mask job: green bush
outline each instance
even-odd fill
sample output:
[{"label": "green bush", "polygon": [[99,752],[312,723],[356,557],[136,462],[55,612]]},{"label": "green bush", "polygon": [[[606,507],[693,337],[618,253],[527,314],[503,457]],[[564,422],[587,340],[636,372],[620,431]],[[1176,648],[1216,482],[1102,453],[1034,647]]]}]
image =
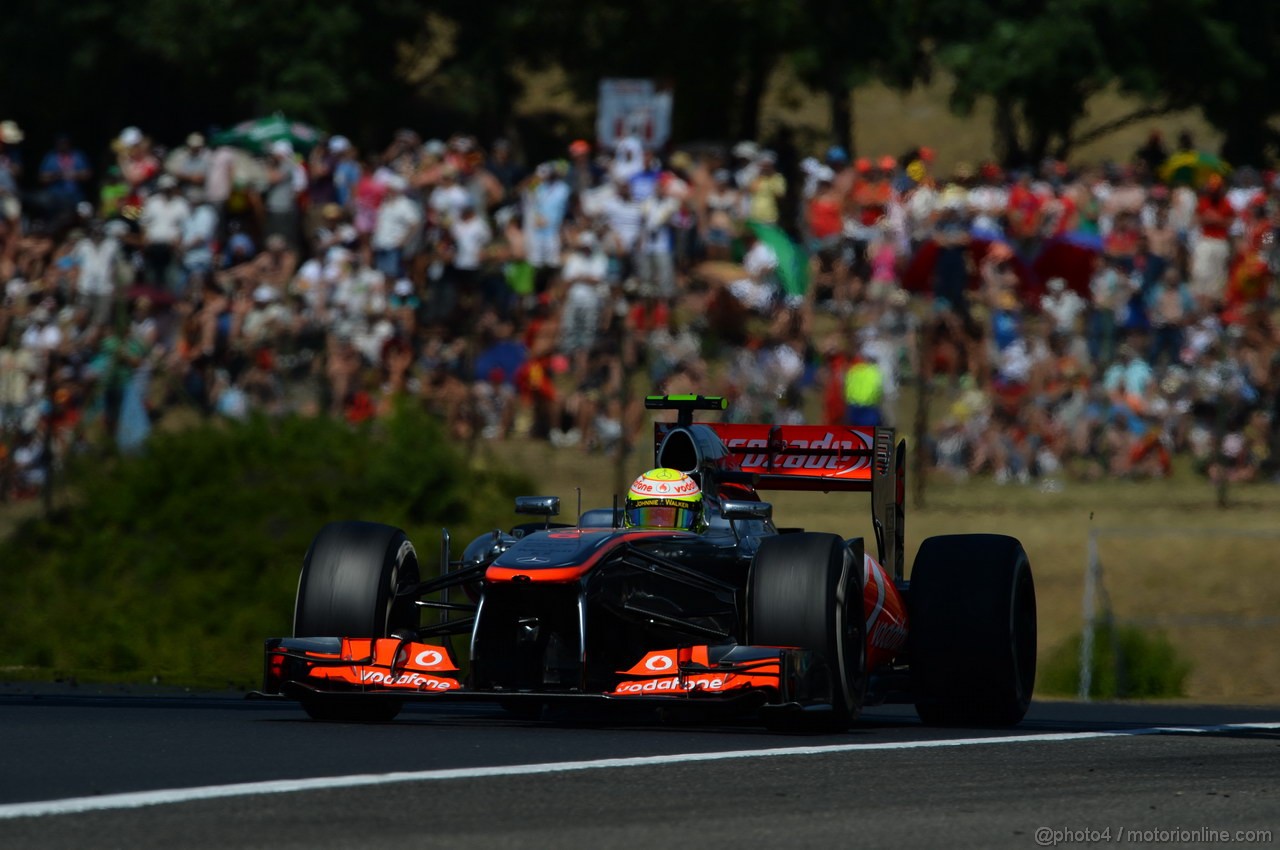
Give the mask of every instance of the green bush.
[{"label": "green bush", "polygon": [[[1090,697],[1100,699],[1129,699],[1185,696],[1185,684],[1191,668],[1162,633],[1145,631],[1133,626],[1100,624],[1094,633],[1093,668]],[[1038,687],[1041,693],[1063,696],[1076,696],[1079,690],[1082,634],[1077,633],[1054,650],[1042,665]]]},{"label": "green bush", "polygon": [[430,416],[407,407],[380,421],[358,428],[326,418],[255,419],[242,424],[213,423],[178,432],[155,434],[144,456],[78,463],[65,478],[71,504],[50,518],[27,522],[0,546],[0,666],[7,676],[30,678],[74,676],[86,680],[162,680],[173,684],[254,686],[260,680],[262,639],[289,633],[299,568],[310,539],[326,521],[366,518],[403,527],[415,542],[424,574],[435,574],[440,526],[446,526],[461,543],[513,515],[512,500],[524,483],[512,473],[473,471]]}]

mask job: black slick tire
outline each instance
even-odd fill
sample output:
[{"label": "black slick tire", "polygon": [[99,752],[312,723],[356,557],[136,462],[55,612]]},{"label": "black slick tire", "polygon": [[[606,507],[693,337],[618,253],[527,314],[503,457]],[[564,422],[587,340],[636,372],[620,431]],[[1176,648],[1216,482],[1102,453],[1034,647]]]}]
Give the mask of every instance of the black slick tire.
[{"label": "black slick tire", "polygon": [[[371,522],[346,521],[327,524],[314,539],[306,555],[299,582],[294,615],[294,637],[382,638],[398,631],[418,628],[418,610],[410,597],[396,597],[397,587],[420,580],[416,553],[404,532],[391,526]],[[361,697],[326,696],[303,700],[303,707],[313,719],[345,721],[380,721],[393,719],[403,706],[399,700]]]},{"label": "black slick tire", "polygon": [[921,545],[912,569],[908,594],[909,633],[908,644],[913,695],[919,717],[929,725],[1013,726],[1022,720],[1031,702],[1036,666],[1036,605],[1034,584],[1028,558],[1019,540],[1002,535],[966,534],[930,537]]},{"label": "black slick tire", "polygon": [[822,658],[828,677],[830,711],[767,712],[764,716],[770,728],[788,732],[829,732],[845,730],[861,711],[867,685],[865,618],[862,594],[862,563],[838,535],[808,532],[768,537],[762,542],[753,562],[748,593],[748,640],[751,645],[797,647],[814,651]]}]

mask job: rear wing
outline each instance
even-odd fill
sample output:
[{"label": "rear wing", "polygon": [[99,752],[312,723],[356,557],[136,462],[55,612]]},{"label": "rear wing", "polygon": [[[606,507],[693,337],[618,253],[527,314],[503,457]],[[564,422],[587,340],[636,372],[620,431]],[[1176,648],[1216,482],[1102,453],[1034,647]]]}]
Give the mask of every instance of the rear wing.
[{"label": "rear wing", "polygon": [[[841,426],[696,423],[655,423],[655,459],[669,433],[682,428],[708,427],[718,437],[728,454],[726,468],[751,475],[756,490],[870,492],[872,497],[872,513],[881,564],[891,568],[896,579],[904,578],[904,549],[905,443],[894,444],[893,428]],[[680,399],[680,407],[667,408],[651,396],[645,406],[658,409],[676,409],[689,418],[694,402]]]},{"label": "rear wing", "polygon": [[[876,429],[867,427],[706,423],[719,437],[740,471],[756,475],[756,489],[871,492],[873,486],[873,462],[876,451]],[[886,444],[892,445],[892,429],[878,429],[884,431]]]}]

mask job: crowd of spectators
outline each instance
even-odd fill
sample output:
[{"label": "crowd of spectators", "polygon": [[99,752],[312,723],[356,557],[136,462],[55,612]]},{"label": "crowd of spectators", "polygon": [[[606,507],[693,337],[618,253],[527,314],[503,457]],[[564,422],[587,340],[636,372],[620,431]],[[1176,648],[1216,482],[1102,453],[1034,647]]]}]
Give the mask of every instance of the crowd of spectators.
[{"label": "crowd of spectators", "polygon": [[[900,409],[904,385],[918,387],[933,412],[927,440],[935,466],[958,477],[977,473],[1054,488],[1073,477],[1168,475],[1175,456],[1189,454],[1206,474],[1240,480],[1274,476],[1280,353],[1271,280],[1279,264],[1280,182],[1271,173],[1199,162],[1188,138],[1170,152],[1156,136],[1128,162],[1078,166],[1054,160],[1008,173],[992,162],[935,173],[932,149],[853,160],[838,146],[811,157],[754,143],[651,150],[632,137],[607,150],[577,139],[549,162],[527,163],[512,143],[465,135],[427,140],[401,129],[384,149],[363,151],[342,135],[324,136],[309,150],[281,137],[257,152],[210,144],[196,132],[170,151],[134,126],[121,131],[105,157],[89,156],[63,135],[42,158],[28,160],[19,122],[0,122],[0,499],[37,492],[50,461],[100,444],[136,451],[159,419],[178,409],[237,420],[255,413],[341,416],[354,424],[383,414],[398,397],[418,399],[458,441],[530,437],[578,451],[609,452],[642,438],[643,392],[703,392],[729,396],[732,420],[913,425]],[[1175,174],[1161,173],[1166,158],[1181,155],[1191,165]],[[796,274],[792,245],[808,285],[783,285]]]}]

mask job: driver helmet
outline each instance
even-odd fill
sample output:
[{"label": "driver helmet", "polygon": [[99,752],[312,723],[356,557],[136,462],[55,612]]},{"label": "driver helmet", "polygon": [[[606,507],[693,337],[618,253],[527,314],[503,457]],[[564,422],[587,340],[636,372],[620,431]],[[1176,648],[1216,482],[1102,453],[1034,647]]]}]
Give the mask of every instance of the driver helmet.
[{"label": "driver helmet", "polygon": [[633,482],[627,496],[624,514],[624,525],[629,528],[694,530],[701,524],[703,497],[697,483],[687,474],[671,468],[656,468],[642,474]]}]

